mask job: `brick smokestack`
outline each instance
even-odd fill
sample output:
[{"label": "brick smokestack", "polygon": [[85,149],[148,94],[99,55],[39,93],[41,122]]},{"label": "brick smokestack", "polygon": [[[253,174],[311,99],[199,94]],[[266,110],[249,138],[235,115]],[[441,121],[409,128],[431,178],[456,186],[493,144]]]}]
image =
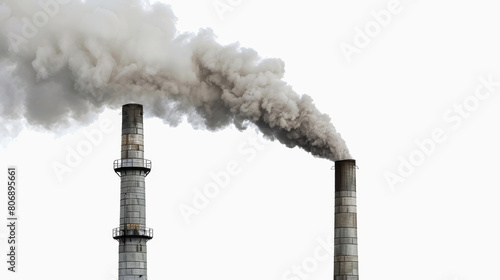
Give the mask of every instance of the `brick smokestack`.
[{"label": "brick smokestack", "polygon": [[144,159],[143,120],[143,106],[139,104],[125,104],[122,109],[121,159],[114,161],[114,170],[121,177],[120,196],[120,227],[113,229],[113,238],[119,241],[119,280],[147,280],[147,249],[146,242],[150,240],[153,236],[153,230],[146,227],[146,211],[145,178],[151,170],[151,161]]},{"label": "brick smokestack", "polygon": [[335,161],[335,218],[334,241],[334,280],[358,280],[358,261],[357,238],[357,218],[356,195],[356,165],[355,160],[343,160]]}]

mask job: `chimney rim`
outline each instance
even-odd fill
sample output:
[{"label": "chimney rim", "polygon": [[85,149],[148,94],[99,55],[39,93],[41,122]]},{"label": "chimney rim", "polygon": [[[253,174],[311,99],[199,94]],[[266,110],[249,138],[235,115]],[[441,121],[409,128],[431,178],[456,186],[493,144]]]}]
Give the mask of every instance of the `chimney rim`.
[{"label": "chimney rim", "polygon": [[144,106],[142,104],[138,103],[128,103],[126,104],[125,104],[121,107],[130,106]]},{"label": "chimney rim", "polygon": [[336,160],[335,162],[354,162],[357,160],[353,159],[344,159],[340,160]]}]

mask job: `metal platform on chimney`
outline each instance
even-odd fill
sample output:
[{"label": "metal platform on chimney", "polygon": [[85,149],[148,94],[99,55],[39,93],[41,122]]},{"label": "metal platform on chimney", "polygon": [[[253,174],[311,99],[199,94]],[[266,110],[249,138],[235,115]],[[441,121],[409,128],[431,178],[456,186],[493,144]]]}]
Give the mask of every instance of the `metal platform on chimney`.
[{"label": "metal platform on chimney", "polygon": [[153,229],[151,228],[141,226],[137,224],[127,224],[127,226],[126,227],[122,227],[114,228],[113,231],[113,238],[115,239],[119,239],[125,237],[140,237],[148,239],[152,239],[153,237]]},{"label": "metal platform on chimney", "polygon": [[151,168],[152,164],[150,160],[144,159],[118,159],[113,162],[113,166],[116,173],[121,177],[121,172],[127,170],[139,170],[144,171],[144,176],[147,176],[151,170]]}]

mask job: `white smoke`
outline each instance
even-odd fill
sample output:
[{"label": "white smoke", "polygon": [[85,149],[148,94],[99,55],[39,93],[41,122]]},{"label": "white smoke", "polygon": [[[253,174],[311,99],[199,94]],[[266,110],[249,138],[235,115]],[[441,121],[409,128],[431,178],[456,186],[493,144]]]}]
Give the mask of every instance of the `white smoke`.
[{"label": "white smoke", "polygon": [[150,5],[140,1],[101,1],[55,0],[29,1],[10,0],[0,2],[0,96],[1,100],[0,115],[4,124],[0,129],[2,133],[9,129],[6,123],[24,120],[29,124],[55,131],[68,126],[71,121],[87,122],[106,107],[116,109],[129,102],[143,103],[146,111],[174,127],[185,119],[195,127],[217,130],[233,124],[241,130],[252,122],[269,138],[278,140],[289,147],[300,147],[316,156],[333,160],[349,158],[348,149],[327,115],[320,113],[309,96],[296,94],[283,80],[284,64],[280,59],[261,59],[254,50],[240,47],[237,43],[225,46],[218,44],[211,29],[202,29],[196,34],[178,32],[175,27],[176,19],[170,7],[162,4]]}]

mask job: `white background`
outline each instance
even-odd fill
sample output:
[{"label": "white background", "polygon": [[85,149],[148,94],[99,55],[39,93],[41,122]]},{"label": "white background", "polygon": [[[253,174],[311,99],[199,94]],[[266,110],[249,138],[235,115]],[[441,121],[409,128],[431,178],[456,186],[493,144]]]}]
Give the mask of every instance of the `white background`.
[{"label": "white background", "polygon": [[[500,246],[498,157],[499,149],[500,86],[487,98],[474,103],[473,96],[482,76],[500,82],[500,43],[498,7],[497,1],[398,1],[401,10],[348,61],[340,47],[343,42],[355,46],[356,27],[363,30],[375,19],[371,13],[386,9],[389,1],[232,1],[233,8],[221,17],[214,8],[215,1],[169,1],[178,19],[179,31],[194,31],[210,26],[223,44],[239,41],[242,46],[256,49],[262,57],[279,57],[286,63],[286,80],[298,93],[311,95],[322,112],[328,114],[346,141],[357,162],[359,265],[361,279],[401,279],[454,280],[499,279]],[[152,173],[146,178],[148,223],[155,231],[155,238],[148,243],[148,273],[150,279],[216,279],[305,280],[283,276],[293,267],[314,256],[319,241],[333,234],[333,163],[266,140],[258,148],[251,148],[250,139],[262,137],[251,128],[242,133],[231,127],[216,133],[194,130],[186,124],[172,129],[156,119],[145,119],[146,158],[153,161]],[[19,170],[19,224],[18,274],[8,272],[6,263],[0,266],[1,279],[116,279],[119,244],[111,238],[111,231],[119,222],[119,177],[112,171],[112,160],[119,158],[121,117],[118,111],[105,111],[96,122],[63,135],[57,135],[31,127],[25,128],[18,137],[0,148],[0,169],[14,164]],[[221,172],[230,161],[238,161],[241,172],[187,224],[179,210],[181,204],[191,205],[196,190],[213,181],[210,172]],[[435,129],[442,129],[447,140],[437,144],[402,181],[391,187],[385,177],[388,173],[397,174],[401,161],[420,151],[415,141],[429,138]],[[84,131],[94,131],[108,121],[112,127],[82,160],[59,180],[53,168],[55,162],[64,164],[71,150],[87,140]],[[308,280],[333,279],[333,255],[308,273]],[[469,100],[467,117],[459,124],[444,117],[465,100]],[[0,250],[5,259],[7,230],[3,225],[0,230]],[[241,152],[240,147],[254,150],[255,157]],[[1,204],[6,205],[6,194],[3,190]]]}]

